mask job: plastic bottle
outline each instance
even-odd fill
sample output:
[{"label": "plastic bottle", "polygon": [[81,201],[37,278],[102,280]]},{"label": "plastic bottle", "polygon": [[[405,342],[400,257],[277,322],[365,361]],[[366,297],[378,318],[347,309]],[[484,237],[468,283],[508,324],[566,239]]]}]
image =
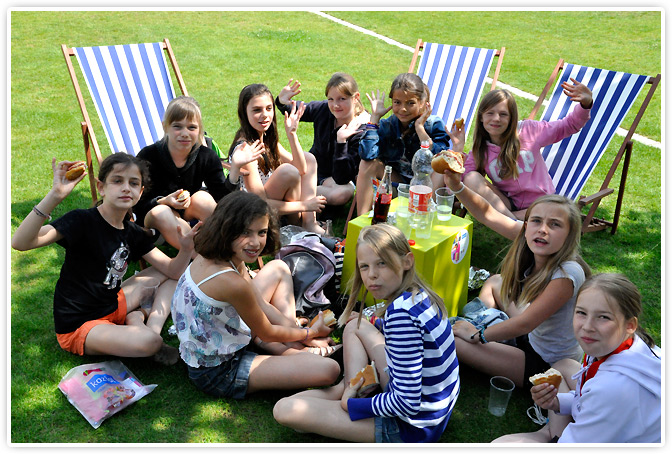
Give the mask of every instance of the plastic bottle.
[{"label": "plastic bottle", "polygon": [[416,236],[419,238],[429,238],[431,226],[432,206],[432,185],[430,174],[432,170],[431,163],[433,157],[428,141],[423,141],[420,148],[416,152],[413,157],[411,165],[413,172],[413,177],[410,183],[409,212],[410,216],[409,221],[410,225],[416,230]]},{"label": "plastic bottle", "polygon": [[375,196],[372,224],[386,223],[392,199],[392,188],[391,173],[392,169],[391,166],[385,166],[385,173],[377,189]]}]

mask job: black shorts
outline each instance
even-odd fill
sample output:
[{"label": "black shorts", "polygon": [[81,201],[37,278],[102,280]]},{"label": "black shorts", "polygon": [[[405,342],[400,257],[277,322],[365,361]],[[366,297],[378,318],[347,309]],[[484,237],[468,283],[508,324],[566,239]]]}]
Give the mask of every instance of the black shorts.
[{"label": "black shorts", "polygon": [[525,355],[524,380],[524,388],[529,391],[533,385],[528,379],[530,377],[538,373],[543,373],[551,367],[549,363],[545,362],[541,356],[535,351],[529,342],[528,335],[523,335],[516,338],[516,347],[522,350]]}]

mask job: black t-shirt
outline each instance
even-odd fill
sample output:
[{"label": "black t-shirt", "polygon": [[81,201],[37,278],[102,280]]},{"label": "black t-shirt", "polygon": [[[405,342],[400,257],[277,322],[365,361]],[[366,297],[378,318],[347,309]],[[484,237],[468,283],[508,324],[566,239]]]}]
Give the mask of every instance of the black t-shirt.
[{"label": "black t-shirt", "polygon": [[64,237],[57,243],[66,249],[65,259],[54,291],[54,317],[56,334],[64,334],[74,331],[87,321],[98,319],[114,312],[117,308],[117,295],[129,261],[137,260],[154,248],[152,238],[145,233],[142,228],[130,221],[124,221],[124,229],[118,229],[109,224],[102,216],[96,208],[74,210],[55,220],[51,225]]}]

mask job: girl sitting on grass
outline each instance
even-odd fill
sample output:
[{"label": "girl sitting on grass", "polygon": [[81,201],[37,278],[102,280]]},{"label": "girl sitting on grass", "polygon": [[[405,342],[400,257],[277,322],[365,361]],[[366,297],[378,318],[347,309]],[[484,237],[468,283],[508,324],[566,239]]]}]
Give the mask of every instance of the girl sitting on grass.
[{"label": "girl sitting on grass", "polygon": [[[170,245],[179,249],[180,245],[179,240],[175,233],[178,224],[184,231],[199,220],[203,221],[212,213],[217,202],[225,195],[239,188],[238,181],[241,167],[249,162],[258,159],[259,151],[250,150],[249,154],[241,153],[233,160],[228,178],[224,176],[220,161],[214,151],[204,145],[204,133],[200,107],[194,98],[183,96],[179,96],[171,101],[166,108],[163,120],[164,137],[154,144],[144,147],[138,154],[138,158],[148,163],[152,184],[143,195],[135,210],[139,224],[159,232]],[[183,199],[179,197],[182,190],[187,190],[190,195]],[[203,190],[204,183],[208,190]]]},{"label": "girl sitting on grass", "polygon": [[[151,236],[141,227],[131,221],[129,214],[142,195],[144,184],[148,181],[146,164],[126,153],[117,153],[107,157],[100,165],[97,188],[102,200],[97,207],[70,211],[49,224],[43,225],[45,219],[51,219],[50,213],[67,197],[87,173],[72,181],[64,176],[73,162],[51,160],[54,177],[52,189],[32,210],[17,229],[12,239],[12,248],[24,251],[57,243],[66,249],[65,259],[54,292],[54,319],[57,339],[61,348],[78,355],[109,355],[125,357],[149,357],[166,364],[174,364],[178,359],[177,350],[164,344],[160,333],[170,309],[170,301],[178,279],[188,264],[193,250],[193,237],[200,227],[200,223],[190,229],[176,226],[175,236],[179,239],[180,250],[176,257],[171,259],[154,246]],[[151,278],[157,278],[160,282],[153,305],[147,319],[140,310],[142,287]],[[152,266],[123,281],[129,262],[144,258]]]},{"label": "girl sitting on grass", "polygon": [[250,154],[260,152],[260,157],[243,167],[247,174],[242,177],[244,189],[258,195],[268,202],[280,215],[286,215],[293,224],[299,224],[308,231],[323,234],[325,230],[316,222],[316,212],[321,212],[326,204],[326,198],[316,194],[317,180],[317,162],[312,154],[303,152],[297,135],[298,123],[306,106],[297,108],[296,103],[292,101],[291,111],[285,114],[285,130],[290,144],[291,154],[279,142],[273,95],[264,84],[252,84],[243,88],[239,96],[238,115],[240,125],[229,151],[230,160],[235,160],[238,153]]},{"label": "girl sitting on grass", "polygon": [[[255,263],[260,255],[274,254],[280,238],[275,217],[266,201],[252,193],[238,191],[223,198],[194,240],[197,255],[179,280],[172,304],[172,316],[180,343],[180,356],[187,365],[189,377],[196,387],[211,395],[240,399],[253,392],[270,389],[294,389],[331,385],[338,377],[341,369],[335,360],[308,352],[308,346],[324,346],[331,329],[324,325],[323,315],[312,327],[297,327],[292,277],[287,265],[282,260],[273,260],[262,267],[253,279],[245,263]],[[248,348],[253,338],[257,344],[279,356],[258,355]]]},{"label": "girl sitting on grass", "polygon": [[[274,407],[274,417],[280,424],[302,431],[355,442],[437,442],[445,429],[459,394],[459,371],[453,335],[441,298],[429,288],[415,272],[414,258],[404,234],[395,227],[383,223],[363,228],[356,244],[356,264],[348,303],[339,321],[344,328],[344,377],[340,383],[330,388],[305,391],[280,400]],[[363,379],[351,386],[350,380],[373,359],[383,392],[372,397],[356,397]],[[386,304],[378,313],[378,323],[373,324],[352,311],[363,288],[365,300],[367,291]]]},{"label": "girl sitting on grass", "polygon": [[[572,84],[564,82],[562,86],[566,94],[572,100],[580,103],[563,119],[551,122],[531,120],[518,121],[518,109],[513,95],[506,90],[500,89],[491,91],[484,96],[478,107],[472,152],[468,155],[465,164],[464,183],[473,190],[481,195],[499,211],[510,217],[522,219],[528,207],[540,196],[556,192],[540,149],[557,142],[577,132],[588,122],[593,101],[591,89],[571,78]],[[486,174],[491,182],[485,179]]]},{"label": "girl sitting on grass", "polygon": [[532,397],[537,405],[552,412],[572,416],[564,426],[554,427],[547,425],[537,432],[508,435],[494,441],[505,442],[614,443],[661,443],[661,352],[649,334],[638,325],[642,310],[641,296],[636,286],[621,274],[601,274],[590,277],[579,291],[573,318],[574,335],[585,353],[582,364],[574,363],[574,375],[568,380],[563,380],[558,390],[551,384],[540,384],[531,388]]},{"label": "girl sitting on grass", "polygon": [[[325,88],[326,100],[307,102],[301,121],[312,122],[314,127],[314,140],[310,152],[316,157],[318,182],[317,193],[326,197],[328,205],[344,205],[353,197],[359,166],[359,144],[365,130],[364,126],[370,117],[362,104],[357,83],[351,75],[339,72],[332,75]],[[281,90],[276,100],[276,105],[282,113],[291,111],[291,99],[301,92],[301,84],[290,79],[289,83]]]},{"label": "girl sitting on grass", "polygon": [[[431,114],[430,93],[429,89],[419,76],[411,73],[402,73],[395,78],[391,85],[389,97],[392,101],[392,106],[384,107],[384,97],[379,93],[366,94],[371,104],[371,120],[366,126],[366,132],[360,143],[360,168],[356,183],[357,187],[356,199],[358,215],[362,215],[372,210],[373,190],[372,179],[382,178],[385,165],[391,165],[393,181],[409,183],[413,175],[411,167],[412,159],[422,142],[429,142],[430,149],[434,154],[449,148],[449,139],[445,131],[445,126],[441,118]],[[434,188],[441,187],[441,176],[431,173]],[[395,115],[382,119],[391,109]]]}]

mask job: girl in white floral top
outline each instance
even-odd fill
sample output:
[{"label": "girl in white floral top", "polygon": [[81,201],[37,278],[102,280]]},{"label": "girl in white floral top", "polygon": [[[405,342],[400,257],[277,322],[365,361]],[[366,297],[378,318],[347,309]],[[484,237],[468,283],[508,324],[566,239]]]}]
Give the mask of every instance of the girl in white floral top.
[{"label": "girl in white floral top", "polygon": [[[267,203],[257,195],[239,190],[221,200],[194,240],[195,250],[199,254],[189,266],[179,281],[172,301],[172,315],[180,342],[180,356],[187,365],[190,379],[202,391],[220,397],[242,398],[247,394],[264,389],[295,389],[331,385],[341,373],[338,363],[332,359],[287,346],[322,346],[331,342],[327,337],[330,332],[321,317],[311,328],[300,328],[296,323],[292,278],[288,268],[281,260],[274,260],[266,264],[257,274],[253,282],[246,265],[256,261],[259,255],[272,254],[279,244],[277,222]],[[271,349],[277,356],[259,355],[248,350],[251,339],[260,344],[270,343],[281,348]]]}]

